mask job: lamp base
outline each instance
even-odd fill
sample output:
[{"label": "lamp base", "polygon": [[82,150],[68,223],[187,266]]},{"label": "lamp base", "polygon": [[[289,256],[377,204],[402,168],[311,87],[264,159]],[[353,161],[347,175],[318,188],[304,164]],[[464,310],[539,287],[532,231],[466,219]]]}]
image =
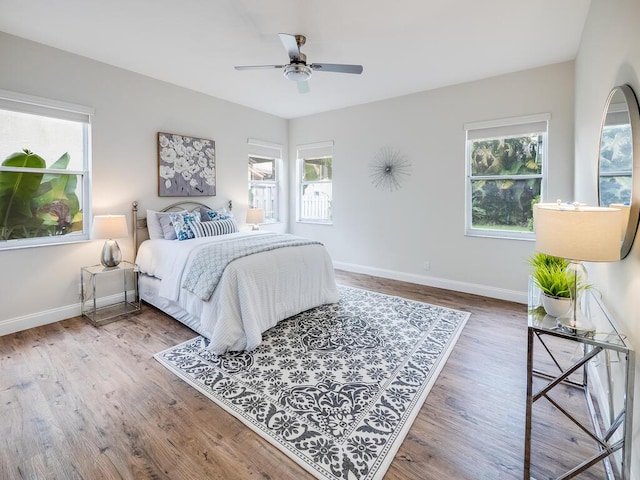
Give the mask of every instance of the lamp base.
[{"label": "lamp base", "polygon": [[111,268],[115,267],[120,263],[122,258],[121,251],[118,244],[115,240],[110,239],[105,242],[102,250],[101,259],[101,264],[107,268]]},{"label": "lamp base", "polygon": [[572,309],[568,315],[556,318],[560,328],[567,332],[582,336],[586,336],[595,332],[595,327],[588,317],[587,317],[579,310],[574,313]]},{"label": "lamp base", "polygon": [[566,270],[572,280],[571,292],[572,304],[571,309],[566,313],[557,318],[558,323],[564,330],[577,335],[586,336],[596,331],[595,328],[588,316],[583,313],[581,306],[583,305],[582,298],[582,294],[587,285],[587,272],[582,262],[574,260],[570,260]]}]

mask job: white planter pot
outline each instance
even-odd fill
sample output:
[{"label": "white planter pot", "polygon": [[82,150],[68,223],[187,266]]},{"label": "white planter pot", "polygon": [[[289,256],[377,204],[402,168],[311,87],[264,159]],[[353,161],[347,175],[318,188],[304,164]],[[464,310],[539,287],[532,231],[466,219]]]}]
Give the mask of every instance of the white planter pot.
[{"label": "white planter pot", "polygon": [[546,312],[550,315],[556,317],[560,317],[568,313],[571,307],[572,303],[570,298],[562,297],[554,297],[543,294],[542,297],[542,304]]}]

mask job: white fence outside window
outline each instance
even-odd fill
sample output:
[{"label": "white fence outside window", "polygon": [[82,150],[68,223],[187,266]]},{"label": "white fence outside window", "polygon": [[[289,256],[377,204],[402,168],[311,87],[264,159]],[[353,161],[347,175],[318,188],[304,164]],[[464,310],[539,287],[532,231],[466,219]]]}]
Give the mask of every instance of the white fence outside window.
[{"label": "white fence outside window", "polygon": [[332,218],[331,211],[331,200],[327,195],[320,192],[315,192],[310,195],[303,195],[301,203],[301,218],[311,220],[315,219],[320,220],[328,219]]}]

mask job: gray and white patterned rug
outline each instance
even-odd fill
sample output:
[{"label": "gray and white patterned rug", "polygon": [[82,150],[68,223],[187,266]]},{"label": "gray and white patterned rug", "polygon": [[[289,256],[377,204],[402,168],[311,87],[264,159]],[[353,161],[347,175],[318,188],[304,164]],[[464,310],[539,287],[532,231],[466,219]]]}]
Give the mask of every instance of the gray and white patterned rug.
[{"label": "gray and white patterned rug", "polygon": [[203,349],[202,337],[198,337],[154,355],[159,362],[273,444],[315,476],[322,479],[381,479],[425,400],[470,314],[465,312],[349,287],[340,286],[339,304],[321,306],[289,318],[263,334],[263,343],[253,352],[234,352],[218,356]]}]

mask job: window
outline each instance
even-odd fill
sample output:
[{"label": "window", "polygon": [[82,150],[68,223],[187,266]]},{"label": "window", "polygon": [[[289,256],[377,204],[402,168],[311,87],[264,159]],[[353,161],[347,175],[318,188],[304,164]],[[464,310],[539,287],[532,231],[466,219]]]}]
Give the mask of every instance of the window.
[{"label": "window", "polygon": [[303,222],[332,224],[332,180],[333,142],[324,142],[316,144],[311,144],[298,147],[298,166],[300,183],[298,209],[298,221]]},{"label": "window", "polygon": [[539,115],[465,125],[467,135],[466,146],[467,189],[466,204],[466,234],[471,235],[527,239],[533,239],[533,203],[543,200],[545,165],[547,146],[547,126],[550,115]]},{"label": "window", "polygon": [[265,214],[265,221],[270,222],[275,222],[279,221],[279,176],[282,150],[280,145],[250,139],[248,144],[249,148],[248,175],[248,184],[249,208],[259,208],[264,210]]},{"label": "window", "polygon": [[90,108],[0,90],[0,249],[15,248],[87,240],[90,220],[90,117],[93,112]]}]

